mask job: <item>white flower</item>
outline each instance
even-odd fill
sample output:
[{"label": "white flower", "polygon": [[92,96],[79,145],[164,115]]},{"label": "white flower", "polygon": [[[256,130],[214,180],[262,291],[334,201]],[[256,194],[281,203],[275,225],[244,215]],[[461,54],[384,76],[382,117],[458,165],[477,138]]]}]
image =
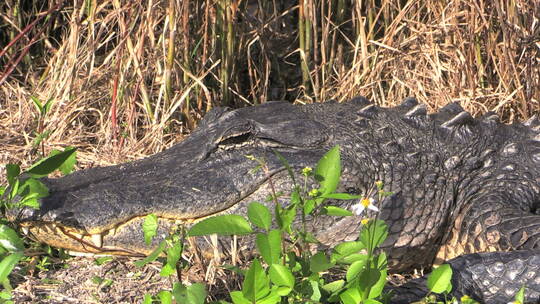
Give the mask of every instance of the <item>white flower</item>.
[{"label": "white flower", "polygon": [[352,206],[351,207],[353,213],[357,215],[360,215],[367,209],[377,212],[380,210],[374,205],[375,200],[372,198],[362,198],[359,203]]}]

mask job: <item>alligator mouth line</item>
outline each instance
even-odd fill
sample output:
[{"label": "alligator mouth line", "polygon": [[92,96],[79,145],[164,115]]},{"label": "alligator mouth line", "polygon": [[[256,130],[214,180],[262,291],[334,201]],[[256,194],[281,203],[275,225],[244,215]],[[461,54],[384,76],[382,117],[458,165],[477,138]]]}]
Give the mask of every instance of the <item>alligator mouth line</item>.
[{"label": "alligator mouth line", "polygon": [[[107,245],[106,240],[124,232],[136,231],[140,231],[140,236],[130,235],[131,240],[142,238],[143,232],[141,226],[148,214],[131,217],[122,222],[106,227],[97,227],[87,230],[83,230],[63,225],[59,222],[33,221],[21,222],[20,227],[24,234],[32,238],[46,243],[54,247],[60,247],[68,249],[70,253],[77,254],[98,254],[132,256],[143,256],[148,254],[154,249],[150,246],[144,247],[142,241],[136,250],[125,248],[121,246]],[[232,209],[238,204],[256,192],[263,184],[268,183],[271,178],[280,173],[286,170],[281,168],[268,175],[250,191],[225,208],[208,214],[203,216],[179,219],[174,216],[169,216],[162,214],[156,214],[159,227],[164,227],[169,231],[174,227],[180,225],[190,225],[210,217],[224,213]]]}]

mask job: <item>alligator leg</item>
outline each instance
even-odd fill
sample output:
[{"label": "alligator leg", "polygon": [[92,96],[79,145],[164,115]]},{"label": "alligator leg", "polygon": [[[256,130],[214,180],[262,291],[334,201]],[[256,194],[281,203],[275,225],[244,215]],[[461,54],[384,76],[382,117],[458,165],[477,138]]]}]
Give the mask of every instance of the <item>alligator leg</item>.
[{"label": "alligator leg", "polygon": [[[453,270],[452,284],[453,288],[451,294],[459,300],[463,295],[467,295],[481,303],[509,303],[521,287],[525,284],[525,303],[540,303],[540,251],[523,250],[525,251],[480,253],[464,255],[448,261]],[[419,300],[428,294],[427,283],[427,276],[413,280],[399,287],[388,288],[394,293],[391,303],[410,303]]]},{"label": "alligator leg", "polygon": [[464,254],[479,252],[522,250],[540,250],[540,216],[534,213],[537,207],[537,200],[532,192],[527,193],[525,189],[520,189],[517,194],[510,191],[506,193],[493,193],[477,199],[478,201],[467,204],[467,209],[460,211],[446,242],[442,247],[438,255],[438,262]]}]

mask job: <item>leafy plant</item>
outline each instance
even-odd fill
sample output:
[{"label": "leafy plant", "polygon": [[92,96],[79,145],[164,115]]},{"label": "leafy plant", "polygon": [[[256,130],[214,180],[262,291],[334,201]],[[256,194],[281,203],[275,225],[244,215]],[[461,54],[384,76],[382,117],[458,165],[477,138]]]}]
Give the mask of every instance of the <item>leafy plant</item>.
[{"label": "leafy plant", "polygon": [[48,138],[50,134],[50,130],[45,130],[44,122],[46,117],[49,112],[54,101],[52,98],[49,99],[44,103],[38,98],[34,96],[31,96],[31,100],[38,112],[37,127],[35,133],[35,137],[33,143],[33,147],[37,147],[41,145],[41,152],[44,156],[44,140]]},{"label": "leafy plant", "polygon": [[[27,207],[36,209],[39,208],[39,199],[47,196],[49,193],[47,187],[38,179],[58,170],[67,175],[71,172],[75,163],[76,155],[76,149],[69,147],[63,151],[55,150],[51,151],[49,156],[39,161],[23,172],[17,164],[8,164],[6,167],[8,186],[0,187],[0,207],[4,214],[3,218],[6,219],[6,211],[10,209],[16,209]],[[11,298],[10,293],[12,289],[9,280],[8,276],[17,264],[24,256],[24,242],[14,228],[10,227],[13,224],[3,219],[0,223],[0,283],[3,287],[0,297],[5,303],[9,303]],[[46,259],[37,266],[44,267],[47,263]],[[12,222],[16,222],[15,218]]]}]

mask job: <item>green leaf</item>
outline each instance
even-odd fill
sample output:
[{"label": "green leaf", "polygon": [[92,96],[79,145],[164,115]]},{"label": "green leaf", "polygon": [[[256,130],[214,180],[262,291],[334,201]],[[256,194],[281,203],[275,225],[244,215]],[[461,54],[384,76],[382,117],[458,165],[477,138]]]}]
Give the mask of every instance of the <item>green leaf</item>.
[{"label": "green leaf", "polygon": [[144,234],[144,239],[147,246],[151,244],[153,236],[157,235],[158,223],[158,219],[156,215],[154,214],[148,214],[145,218],[145,219],[142,225],[142,229]]},{"label": "green leaf", "polygon": [[516,294],[515,297],[515,301],[519,303],[525,303],[524,299],[525,291],[525,286],[524,284]]},{"label": "green leaf", "polygon": [[[366,268],[360,272],[358,278],[358,282],[359,290],[361,294],[371,294],[371,290],[374,285],[381,279],[381,271],[371,263],[368,262]],[[382,278],[385,279],[385,277]]]},{"label": "green leaf", "polygon": [[248,218],[254,225],[267,231],[270,229],[271,223],[271,216],[270,212],[266,206],[260,203],[256,202],[251,202],[248,207]]},{"label": "green leaf", "polygon": [[49,137],[51,130],[45,130],[45,131],[40,133],[36,132],[35,133],[35,137],[32,142],[32,146],[35,147],[39,146],[42,141]]},{"label": "green leaf", "polygon": [[30,97],[34,105],[38,111],[41,117],[44,113],[44,111],[43,106],[41,102],[37,97],[33,96]]},{"label": "green leaf", "polygon": [[152,296],[150,294],[146,294],[144,295],[143,304],[152,304]]},{"label": "green leaf", "polygon": [[368,251],[372,251],[384,242],[388,234],[388,228],[385,222],[381,220],[374,220],[376,221],[371,220],[362,230],[360,234],[360,239],[359,239],[362,243],[366,244]]},{"label": "green leaf", "polygon": [[238,235],[249,234],[253,232],[253,231],[246,219],[244,217],[237,215],[220,215],[205,219],[195,224],[191,228],[188,232],[188,236],[198,236],[214,234],[223,235]]},{"label": "green leaf", "polygon": [[367,299],[361,303],[365,304],[382,304],[382,302],[372,299]]},{"label": "green leaf", "polygon": [[[11,292],[7,291],[3,290],[5,291],[0,291],[0,299],[5,300],[11,300],[12,298]],[[6,304],[10,304],[14,302],[8,301],[7,301],[2,303]]]},{"label": "green leaf", "polygon": [[36,210],[40,208],[40,203],[37,199],[36,197],[28,197],[30,198],[25,198],[25,200],[20,202],[19,204],[22,206],[31,207],[29,208],[36,209]]},{"label": "green leaf", "polygon": [[172,246],[166,249],[167,257],[167,262],[161,270],[160,272],[160,276],[166,277],[176,273],[176,266],[181,256],[182,250],[182,243],[180,242],[175,242]]},{"label": "green leaf", "polygon": [[99,257],[95,258],[94,263],[99,266],[103,265],[113,260],[114,259],[110,256],[105,256],[103,257]]},{"label": "green leaf", "polygon": [[53,98],[49,98],[45,104],[43,108],[44,111],[43,115],[46,115],[49,111],[51,107],[54,102]]},{"label": "green leaf", "polygon": [[315,200],[311,199],[305,201],[304,207],[303,209],[304,215],[309,215],[315,208],[316,203]]},{"label": "green leaf", "polygon": [[329,193],[325,194],[322,194],[321,197],[325,198],[334,199],[347,200],[358,199],[362,197],[363,196],[357,195],[353,195],[346,193]]},{"label": "green leaf", "polygon": [[13,253],[4,258],[0,262],[0,282],[4,282],[8,277],[9,273],[10,274],[14,267],[19,261],[23,256],[23,253],[19,252],[15,253]]},{"label": "green leaf", "polygon": [[321,186],[321,190],[322,194],[328,194],[333,193],[336,189],[338,185],[341,172],[340,154],[339,149],[339,145],[336,145],[323,156],[319,161],[316,168],[315,173],[315,177],[319,182]]},{"label": "green leaf", "polygon": [[252,304],[252,302],[245,298],[243,293],[240,291],[232,291],[234,292],[230,292],[230,295],[232,300],[234,304]]},{"label": "green leaf", "polygon": [[36,179],[32,178],[27,178],[19,187],[19,195],[24,196],[28,196],[32,194],[37,194],[33,197],[35,198],[40,198],[47,197],[49,194],[48,188],[40,181]]},{"label": "green leaf", "polygon": [[281,230],[271,230],[268,234],[260,233],[256,234],[256,244],[263,259],[267,264],[279,263],[279,261],[281,250]]},{"label": "green leaf", "polygon": [[356,278],[358,277],[361,272],[365,270],[367,262],[367,255],[365,260],[360,260],[353,263],[348,267],[346,274],[346,278],[347,282],[351,282]]},{"label": "green leaf", "polygon": [[359,304],[362,299],[359,291],[355,288],[349,288],[342,293],[340,294],[340,298],[343,304]]},{"label": "green leaf", "polygon": [[310,258],[310,270],[315,273],[321,272],[329,269],[334,266],[334,264],[329,262],[326,256],[323,252],[318,252]]},{"label": "green leaf", "polygon": [[172,293],[169,291],[163,290],[159,292],[158,295],[157,295],[160,300],[161,303],[164,304],[171,304],[172,302]]},{"label": "green leaf", "polygon": [[15,183],[15,179],[19,176],[20,172],[20,168],[19,165],[15,164],[7,164],[6,167],[6,171],[7,175],[6,175],[9,185],[11,186]]},{"label": "green leaf", "polygon": [[173,293],[176,303],[191,304],[204,304],[207,294],[204,284],[200,283],[195,283],[189,286],[186,286],[178,282],[176,282],[173,287]]},{"label": "green leaf", "polygon": [[269,284],[269,280],[258,259],[254,259],[249,269],[246,274],[243,284],[242,292],[245,298],[254,303],[258,300],[263,298],[267,296],[270,292]]},{"label": "green leaf", "polygon": [[134,264],[138,267],[141,267],[157,259],[159,256],[164,250],[166,246],[166,242],[164,241],[162,241],[158,246],[152,253],[142,260],[137,261],[136,260]]},{"label": "green leaf", "polygon": [[344,242],[339,244],[335,246],[331,255],[331,260],[337,262],[342,262],[343,259],[351,255],[356,254],[362,250],[367,248],[366,247],[362,242],[358,241],[347,241],[349,242]]},{"label": "green leaf", "polygon": [[13,184],[11,187],[8,199],[10,200],[14,199],[18,192],[19,192],[20,180],[16,178]]},{"label": "green leaf", "polygon": [[344,280],[338,280],[331,282],[321,286],[322,289],[330,293],[333,293],[338,291],[344,286],[345,282]]},{"label": "green leaf", "polygon": [[0,226],[0,245],[8,251],[11,252],[19,252],[24,250],[24,243],[15,230],[6,225],[2,224]]},{"label": "green leaf", "polygon": [[91,280],[94,284],[99,285],[100,288],[111,286],[113,284],[113,280],[100,277],[101,276],[93,276]]},{"label": "green leaf", "polygon": [[330,206],[324,206],[323,209],[325,211],[322,213],[328,215],[333,216],[352,216],[353,214],[352,212],[346,209],[341,208],[336,206]]},{"label": "green leaf", "polygon": [[278,264],[272,264],[269,269],[269,276],[272,283],[278,286],[282,286],[290,288],[288,293],[280,295],[284,296],[289,293],[293,288],[295,283],[295,279],[291,271],[286,267],[282,265]]},{"label": "green leaf", "polygon": [[379,272],[379,277],[378,281],[374,283],[370,290],[369,297],[370,298],[372,299],[377,298],[382,294],[384,287],[386,283],[387,273],[387,259],[386,254],[383,252],[377,256],[374,260],[376,264],[376,268]]},{"label": "green leaf", "polygon": [[283,231],[290,233],[292,232],[292,224],[296,216],[297,205],[290,205],[286,207],[288,208],[278,208],[278,205],[276,205],[275,213],[279,228]]},{"label": "green leaf", "polygon": [[314,280],[309,280],[309,282],[311,289],[310,299],[314,301],[319,302],[320,298],[321,298],[321,294],[318,281]]},{"label": "green leaf", "polygon": [[291,193],[290,202],[291,204],[295,204],[297,205],[301,203],[301,198],[300,191],[298,187],[294,187],[293,191]]},{"label": "green leaf", "polygon": [[[76,163],[76,150],[72,155],[67,158],[58,169],[65,175],[66,175],[70,174],[73,170]],[[56,155],[62,153],[60,150],[55,149],[51,151],[50,155]]]},{"label": "green leaf", "polygon": [[447,291],[451,285],[452,269],[449,264],[444,264],[433,270],[429,276],[427,281],[427,285],[430,291],[434,292],[439,294]]},{"label": "green leaf", "polygon": [[39,161],[30,167],[26,172],[30,174],[31,176],[36,178],[43,177],[53,172],[62,166],[63,163],[67,160],[75,153],[76,149],[74,148],[66,148],[64,151],[56,155],[52,155]]},{"label": "green leaf", "polygon": [[256,301],[257,304],[276,304],[281,301],[281,296],[278,294],[277,289],[279,288],[273,288],[275,289],[271,292],[265,297]]}]

